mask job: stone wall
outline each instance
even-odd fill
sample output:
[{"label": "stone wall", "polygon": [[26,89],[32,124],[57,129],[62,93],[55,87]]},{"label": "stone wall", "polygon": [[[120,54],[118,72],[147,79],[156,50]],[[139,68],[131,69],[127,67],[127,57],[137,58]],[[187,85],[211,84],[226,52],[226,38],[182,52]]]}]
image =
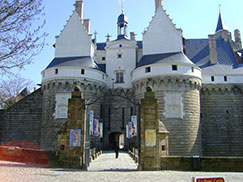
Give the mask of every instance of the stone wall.
[{"label": "stone wall", "polygon": [[15,104],[6,110],[4,116],[4,121],[5,123],[4,128],[5,132],[4,139],[4,143],[13,142],[29,142],[40,145],[41,126],[42,116],[42,93],[41,89],[38,89]]},{"label": "stone wall", "polygon": [[0,110],[0,146],[2,144],[4,133],[4,110]]},{"label": "stone wall", "polygon": [[109,90],[109,91],[105,93],[107,94],[104,101],[105,105],[105,118],[104,133],[105,147],[108,148],[109,144],[109,135],[113,133],[117,133],[124,134],[125,138],[125,149],[127,149],[130,147],[137,147],[136,144],[136,137],[128,140],[126,137],[126,126],[131,119],[131,115],[136,115],[136,106],[127,100],[125,97],[131,100],[132,101],[134,101],[134,94],[132,90],[130,89],[115,89],[113,90]]},{"label": "stone wall", "polygon": [[200,91],[201,81],[198,79],[186,77],[156,77],[139,81],[133,84],[136,90],[136,99],[141,99],[145,90],[146,86],[152,86],[154,92],[159,102],[159,120],[162,121],[165,127],[169,133],[168,140],[169,138],[169,156],[186,156],[201,155],[202,153],[201,137],[200,118]]},{"label": "stone wall", "polygon": [[204,85],[201,94],[201,120],[202,132],[203,154],[205,156],[243,156],[243,98],[243,85],[229,85],[223,84],[221,85]]},{"label": "stone wall", "polygon": [[161,158],[161,169],[164,170],[170,170],[191,171],[214,171],[218,172],[222,171],[229,172],[241,172],[243,171],[243,167],[242,162],[243,164],[243,158],[241,157],[202,157],[198,158],[188,157],[184,157],[169,156]]},{"label": "stone wall", "polygon": [[[55,118],[56,112],[56,94],[61,93],[71,94],[73,90],[75,85],[80,86],[83,97],[87,102],[92,102],[97,98],[102,95],[102,91],[103,87],[99,84],[94,82],[88,82],[83,80],[73,79],[68,79],[66,80],[55,80],[48,82],[43,83],[42,89],[43,91],[43,113],[42,128],[41,143],[41,147],[47,151],[57,151],[58,132],[62,128],[63,124],[67,121],[67,117],[61,118]],[[98,101],[90,106],[94,113],[94,118],[100,118],[100,109],[102,101],[98,99]],[[95,137],[90,136],[90,140],[91,148],[98,146],[100,148],[102,148],[101,141],[102,139]],[[66,101],[69,99],[65,97]]]}]

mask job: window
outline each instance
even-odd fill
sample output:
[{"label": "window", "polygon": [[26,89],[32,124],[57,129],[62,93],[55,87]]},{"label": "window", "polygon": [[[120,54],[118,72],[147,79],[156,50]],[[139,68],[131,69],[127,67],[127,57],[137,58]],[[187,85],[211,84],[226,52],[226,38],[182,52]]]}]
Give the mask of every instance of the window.
[{"label": "window", "polygon": [[106,75],[102,74],[102,78],[104,81],[105,76]]},{"label": "window", "polygon": [[224,81],[227,82],[228,80],[227,76],[224,76]]},{"label": "window", "polygon": [[214,82],[215,80],[214,76],[211,76],[211,81]]},{"label": "window", "polygon": [[121,49],[122,45],[122,44],[120,44],[119,46]]},{"label": "window", "polygon": [[147,73],[151,72],[151,67],[146,67],[145,69],[145,73]]},{"label": "window", "polygon": [[55,69],[55,74],[58,74],[58,69]]},{"label": "window", "polygon": [[102,57],[102,60],[105,61],[107,59],[104,57]]},{"label": "window", "polygon": [[122,58],[122,56],[123,55],[119,54],[118,53],[117,58]]},{"label": "window", "polygon": [[177,71],[178,69],[177,65],[172,65],[172,69],[173,71]]},{"label": "window", "polygon": [[85,70],[83,69],[81,69],[81,74],[84,75],[85,74]]},{"label": "window", "polygon": [[117,72],[116,75],[116,83],[123,83],[124,81],[124,77],[123,72]]},{"label": "window", "polygon": [[194,72],[194,67],[193,68],[192,66],[191,71]]}]

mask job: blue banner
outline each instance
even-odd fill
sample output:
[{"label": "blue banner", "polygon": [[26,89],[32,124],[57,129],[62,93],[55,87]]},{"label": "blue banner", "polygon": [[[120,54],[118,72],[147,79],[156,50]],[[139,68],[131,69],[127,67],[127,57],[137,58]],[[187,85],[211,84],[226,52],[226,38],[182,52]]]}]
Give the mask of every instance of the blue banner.
[{"label": "blue banner", "polygon": [[94,124],[94,131],[93,136],[98,137],[99,135],[99,120],[97,119],[95,119],[93,120]]},{"label": "blue banner", "polygon": [[70,129],[70,147],[77,147],[81,146],[81,129]]},{"label": "blue banner", "polygon": [[128,124],[128,137],[129,139],[133,138],[134,134],[134,129],[133,124],[134,123],[130,122]]}]

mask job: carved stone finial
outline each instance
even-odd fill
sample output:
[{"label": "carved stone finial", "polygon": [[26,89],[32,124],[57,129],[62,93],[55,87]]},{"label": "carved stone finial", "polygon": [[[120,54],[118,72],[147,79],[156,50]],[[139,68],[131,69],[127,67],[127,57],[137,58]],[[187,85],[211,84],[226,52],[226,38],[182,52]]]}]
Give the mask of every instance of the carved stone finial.
[{"label": "carved stone finial", "polygon": [[75,85],[74,90],[76,92],[80,92],[81,90],[81,88],[79,86]]},{"label": "carved stone finial", "polygon": [[152,92],[152,87],[151,86],[147,86],[146,89],[147,92]]}]

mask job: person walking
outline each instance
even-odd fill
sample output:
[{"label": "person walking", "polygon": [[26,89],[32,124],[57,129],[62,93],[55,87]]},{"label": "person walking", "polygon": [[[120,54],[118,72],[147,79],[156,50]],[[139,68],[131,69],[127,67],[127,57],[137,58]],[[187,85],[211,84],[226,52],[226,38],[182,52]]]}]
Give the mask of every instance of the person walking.
[{"label": "person walking", "polygon": [[115,147],[115,150],[116,158],[118,158],[119,152],[119,147],[116,143],[114,147]]}]

